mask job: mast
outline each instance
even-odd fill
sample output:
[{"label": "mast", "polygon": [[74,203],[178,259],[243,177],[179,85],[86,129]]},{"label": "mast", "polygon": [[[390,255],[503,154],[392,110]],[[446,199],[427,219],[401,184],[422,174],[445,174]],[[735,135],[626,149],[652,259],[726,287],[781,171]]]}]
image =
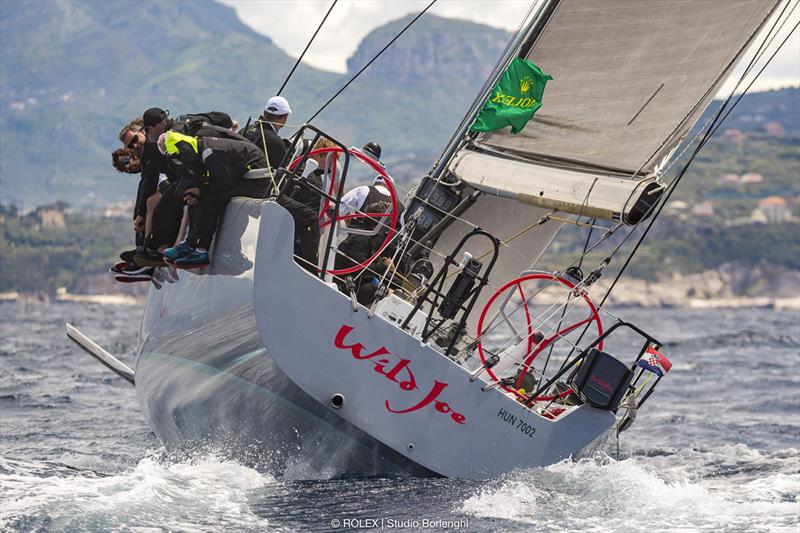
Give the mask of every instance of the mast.
[{"label": "mast", "polygon": [[451,137],[434,163],[429,173],[436,180],[440,179],[443,172],[452,157],[464,141],[464,137],[510,62],[517,54],[517,50],[529,48],[546,23],[549,17],[561,0],[541,0],[539,7],[528,22],[524,24],[524,28],[515,35],[506,47],[491,73],[482,86],[453,135]]}]

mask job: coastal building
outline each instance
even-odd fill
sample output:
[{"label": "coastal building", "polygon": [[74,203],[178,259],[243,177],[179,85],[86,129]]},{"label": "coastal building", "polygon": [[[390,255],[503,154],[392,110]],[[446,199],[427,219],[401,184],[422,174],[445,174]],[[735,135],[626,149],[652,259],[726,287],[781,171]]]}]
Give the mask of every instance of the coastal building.
[{"label": "coastal building", "polygon": [[720,176],[717,180],[717,184],[723,185],[732,184],[737,184],[741,181],[739,175],[731,173]]},{"label": "coastal building", "polygon": [[731,128],[724,130],[723,136],[740,146],[746,141],[746,136],[740,129],[736,128]]},{"label": "coastal building", "polygon": [[681,220],[686,220],[689,215],[689,207],[687,203],[683,201],[679,200],[675,200],[668,203],[665,207],[665,214],[668,216],[677,218]]},{"label": "coastal building", "polygon": [[52,209],[41,209],[36,214],[39,223],[42,228],[65,228],[66,224],[63,212],[59,210],[50,208]]},{"label": "coastal building", "polygon": [[129,217],[131,212],[133,208],[133,201],[126,201],[113,204],[107,205],[103,211],[103,217],[107,218],[118,217]]},{"label": "coastal building", "polygon": [[712,217],[715,213],[713,204],[709,201],[704,201],[698,203],[693,206],[692,210],[692,214],[697,217]]},{"label": "coastal building", "polygon": [[757,208],[752,212],[751,219],[755,222],[759,222],[771,224],[779,223],[788,221],[792,219],[791,211],[786,200],[778,196],[771,196],[761,200]]},{"label": "coastal building", "polygon": [[764,129],[768,135],[773,136],[782,136],[785,132],[784,127],[778,122],[769,122],[764,125]]},{"label": "coastal building", "polygon": [[758,173],[752,172],[742,174],[739,180],[739,182],[745,184],[760,183],[764,181],[764,179],[762,175]]}]

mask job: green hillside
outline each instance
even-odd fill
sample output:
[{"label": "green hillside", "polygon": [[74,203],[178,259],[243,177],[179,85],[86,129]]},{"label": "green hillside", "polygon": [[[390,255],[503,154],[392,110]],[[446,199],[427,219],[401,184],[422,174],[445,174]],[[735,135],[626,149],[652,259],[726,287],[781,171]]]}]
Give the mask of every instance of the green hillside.
[{"label": "green hillside", "polygon": [[[123,123],[154,104],[177,113],[224,109],[241,121],[259,113],[264,101],[278,89],[295,60],[239,20],[232,8],[213,2],[102,2],[90,0],[56,0],[47,2],[0,1],[0,75],[4,79],[0,95],[0,201],[30,207],[60,198],[75,206],[99,205],[127,200],[135,189],[135,181],[121,177],[111,168],[109,152],[118,146],[116,136]],[[507,33],[476,24],[425,15],[315,122],[348,144],[359,145],[374,138],[384,144],[385,159],[396,167],[399,179],[412,179],[425,170],[454,127],[505,44]],[[301,66],[284,92],[295,111],[290,122],[299,125],[350,77]],[[403,18],[370,32],[349,63],[353,73],[409,21]]]},{"label": "green hillside", "polygon": [[[136,184],[118,177],[110,166],[109,152],[118,146],[115,136],[124,123],[153,104],[178,112],[223,108],[238,116],[258,112],[266,94],[274,91],[293,62],[284,52],[240,22],[232,9],[212,2],[100,2],[84,0],[48,2],[0,2],[0,73],[4,81],[0,101],[2,112],[0,119],[1,152],[0,191],[3,201],[29,205],[57,198],[81,205],[118,201],[129,197]],[[301,85],[325,89],[335,82],[338,76],[305,67],[295,74]],[[310,108],[312,95],[305,92],[296,95],[288,93],[299,110]]]}]

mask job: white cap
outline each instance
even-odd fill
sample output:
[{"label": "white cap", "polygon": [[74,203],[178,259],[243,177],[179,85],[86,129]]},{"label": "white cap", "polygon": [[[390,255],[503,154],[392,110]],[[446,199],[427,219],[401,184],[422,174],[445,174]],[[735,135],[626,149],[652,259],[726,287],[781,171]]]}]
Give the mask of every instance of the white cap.
[{"label": "white cap", "polygon": [[265,105],[264,110],[267,113],[280,116],[288,114],[292,112],[288,102],[285,97],[278,96],[274,96],[269,99]]}]

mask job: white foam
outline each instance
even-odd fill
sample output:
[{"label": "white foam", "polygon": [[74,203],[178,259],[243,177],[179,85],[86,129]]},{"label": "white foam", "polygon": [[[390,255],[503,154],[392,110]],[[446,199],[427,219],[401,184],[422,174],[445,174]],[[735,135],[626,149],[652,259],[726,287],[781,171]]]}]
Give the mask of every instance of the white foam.
[{"label": "white foam", "polygon": [[143,528],[194,529],[213,529],[213,524],[222,522],[239,526],[243,529],[262,528],[268,524],[251,512],[248,503],[248,492],[273,483],[274,479],[249,468],[213,457],[205,457],[182,463],[164,463],[152,458],[144,458],[134,469],[121,474],[101,477],[89,472],[76,473],[65,471],[63,476],[40,477],[27,472],[4,475],[0,484],[0,499],[3,503],[0,512],[0,529],[15,520],[46,517],[50,528],[76,528],[113,527],[128,524]]},{"label": "white foam", "polygon": [[[516,472],[481,488],[478,493],[463,501],[460,511],[477,517],[501,518],[554,530],[586,530],[695,531],[699,529],[728,530],[780,530],[794,527],[796,532],[800,507],[797,496],[800,491],[800,474],[742,475],[742,482],[734,482],[728,476],[697,479],[692,467],[697,462],[673,456],[671,465],[660,456],[654,461],[644,456],[621,461],[597,458],[562,462],[547,468]],[[753,459],[760,459],[759,452],[738,444],[719,451],[737,454],[751,464]]]}]

